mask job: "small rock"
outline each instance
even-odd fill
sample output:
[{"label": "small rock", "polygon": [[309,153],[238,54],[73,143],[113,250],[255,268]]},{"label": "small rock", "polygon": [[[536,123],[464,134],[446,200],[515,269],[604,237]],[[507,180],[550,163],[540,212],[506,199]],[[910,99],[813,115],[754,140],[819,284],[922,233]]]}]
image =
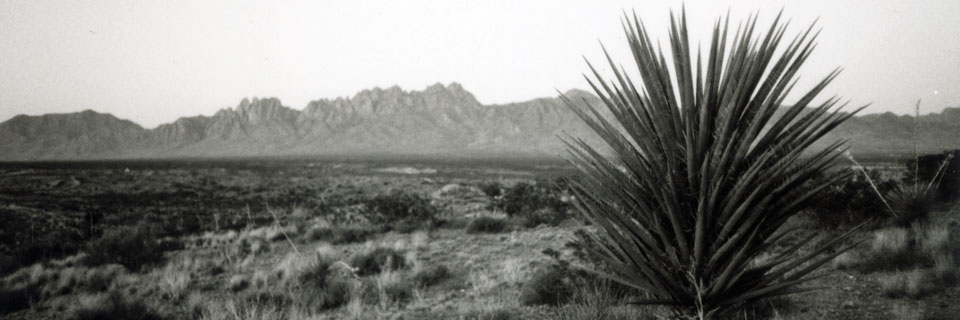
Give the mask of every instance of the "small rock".
[{"label": "small rock", "polygon": [[845,286],[847,287],[843,287],[843,290],[848,291],[850,291],[854,289],[850,286]]},{"label": "small rock", "polygon": [[855,303],[851,300],[846,300],[842,305],[843,308],[846,309],[854,308],[855,307]]}]

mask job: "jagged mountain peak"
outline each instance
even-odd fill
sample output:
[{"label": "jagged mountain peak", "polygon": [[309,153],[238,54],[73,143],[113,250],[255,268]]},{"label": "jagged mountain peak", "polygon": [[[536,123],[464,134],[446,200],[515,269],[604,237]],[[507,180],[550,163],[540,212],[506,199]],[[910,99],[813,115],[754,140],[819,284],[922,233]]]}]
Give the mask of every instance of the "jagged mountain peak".
[{"label": "jagged mountain peak", "polygon": [[[397,86],[363,90],[353,96],[311,101],[302,111],[290,108],[274,97],[245,97],[235,106],[222,109],[212,116],[187,117],[147,130],[130,121],[118,119],[112,115],[89,110],[72,113],[35,116],[20,115],[0,124],[0,160],[119,158],[252,156],[277,155],[432,154],[472,156],[506,155],[521,156],[563,154],[564,146],[556,136],[563,132],[592,141],[590,131],[557,96],[501,105],[483,105],[457,82],[447,84],[437,83],[420,90],[407,91]],[[890,114],[856,116],[830,134],[826,140],[850,139],[852,149],[862,153],[893,152],[912,147],[913,117]],[[960,108],[948,108],[937,114],[924,115],[920,117],[922,146],[927,152],[960,147]],[[599,99],[589,91],[571,89],[561,94],[579,103],[599,104]]]},{"label": "jagged mountain peak", "polygon": [[573,88],[575,89],[570,89],[562,93],[564,94],[562,95],[570,99],[578,100],[583,98],[592,99],[596,97],[592,92],[580,89]]}]

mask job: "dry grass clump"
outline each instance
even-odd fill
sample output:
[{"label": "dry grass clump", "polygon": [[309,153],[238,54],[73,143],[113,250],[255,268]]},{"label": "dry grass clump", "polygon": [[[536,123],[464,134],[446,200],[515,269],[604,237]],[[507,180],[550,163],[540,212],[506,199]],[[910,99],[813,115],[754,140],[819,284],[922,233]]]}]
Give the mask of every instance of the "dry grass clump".
[{"label": "dry grass clump", "polygon": [[561,306],[553,310],[549,318],[559,320],[577,320],[600,319],[614,320],[641,319],[656,319],[655,315],[651,308],[645,308],[624,304],[624,298],[613,293],[616,289],[611,286],[609,282],[603,282],[596,285],[588,286],[584,289],[578,291],[571,301],[567,305]]},{"label": "dry grass clump", "polygon": [[387,309],[404,305],[413,299],[415,294],[414,290],[414,286],[410,281],[403,279],[400,273],[396,271],[387,269],[374,276],[372,281],[366,281],[364,284],[363,303],[376,306],[382,309]]},{"label": "dry grass clump", "polygon": [[287,319],[285,309],[280,306],[270,305],[255,303],[239,302],[232,300],[227,300],[221,303],[211,303],[206,305],[200,312],[199,320],[282,320]]},{"label": "dry grass clump", "polygon": [[192,280],[192,276],[190,272],[168,266],[159,271],[159,283],[161,290],[165,296],[172,300],[177,301],[186,294]]},{"label": "dry grass clump", "polygon": [[125,296],[117,292],[111,292],[108,294],[97,296],[93,299],[81,303],[79,307],[74,310],[70,318],[78,320],[126,319],[157,320],[173,319],[173,317],[163,314],[151,307],[142,299]]},{"label": "dry grass clump", "polygon": [[933,256],[945,252],[949,252],[951,248],[950,240],[951,236],[950,230],[948,226],[941,224],[929,224],[925,226],[915,226],[915,240],[918,246],[923,253]]},{"label": "dry grass clump", "polygon": [[908,249],[910,239],[908,230],[903,228],[889,228],[876,231],[872,243],[872,250],[879,254],[900,254]]},{"label": "dry grass clump", "polygon": [[[247,290],[236,299],[224,300],[200,307],[198,313],[202,315],[201,319],[311,319],[327,310],[343,306],[350,302],[359,283],[353,279],[353,269],[341,262],[334,260],[330,255],[318,253],[306,256],[290,253],[270,271],[258,270],[251,276],[239,274],[232,277],[226,287],[235,292]],[[224,318],[224,313],[230,317]],[[246,290],[251,287],[255,289]]]},{"label": "dry grass clump", "polygon": [[895,320],[920,320],[924,318],[925,309],[921,307],[910,304],[898,303],[893,306],[891,310],[891,314]]},{"label": "dry grass clump", "polygon": [[875,231],[871,244],[870,249],[857,264],[856,268],[863,272],[902,270],[930,267],[938,255],[952,252],[949,229],[933,226],[915,225],[911,228],[888,228]]},{"label": "dry grass clump", "polygon": [[0,280],[0,314],[16,311],[30,307],[35,302],[49,300],[56,297],[69,294],[86,292],[90,293],[105,292],[113,286],[115,280],[123,278],[127,273],[127,269],[120,265],[114,264],[91,267],[70,264],[62,262],[48,265],[37,264],[18,270],[12,274]]},{"label": "dry grass clump", "polygon": [[881,275],[878,281],[881,287],[881,292],[885,295],[892,298],[903,297],[914,299],[920,298],[934,292],[941,290],[944,284],[938,282],[934,274],[926,270],[919,269],[908,271]]}]

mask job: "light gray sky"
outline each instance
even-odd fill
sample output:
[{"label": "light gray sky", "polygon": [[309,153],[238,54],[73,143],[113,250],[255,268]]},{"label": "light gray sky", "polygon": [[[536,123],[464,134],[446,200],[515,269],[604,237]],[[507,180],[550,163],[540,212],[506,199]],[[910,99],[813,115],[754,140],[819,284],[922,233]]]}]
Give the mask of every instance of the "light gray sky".
[{"label": "light gray sky", "polygon": [[[407,90],[420,90],[433,83],[457,81],[484,103],[505,103],[555,95],[555,89],[588,88],[580,75],[587,69],[580,55],[601,63],[600,40],[612,51],[615,59],[630,62],[619,21],[622,10],[634,10],[664,43],[670,8],[680,10],[680,1],[232,1],[26,1],[0,0],[0,122],[18,114],[59,113],[95,109],[151,127],[184,116],[213,114],[217,109],[235,106],[243,97],[276,96],[288,106],[301,110],[309,100],[353,95],[364,88],[398,85]],[[730,10],[735,22],[758,10],[762,21],[769,21],[781,8],[793,22],[791,31],[798,32],[819,17],[823,30],[817,49],[802,73],[804,85],[818,79],[837,66],[846,68],[827,94],[837,93],[857,104],[874,103],[866,112],[910,113],[917,98],[923,98],[922,113],[960,105],[960,0],[905,1],[686,1],[692,35],[706,45],[714,19]]]}]

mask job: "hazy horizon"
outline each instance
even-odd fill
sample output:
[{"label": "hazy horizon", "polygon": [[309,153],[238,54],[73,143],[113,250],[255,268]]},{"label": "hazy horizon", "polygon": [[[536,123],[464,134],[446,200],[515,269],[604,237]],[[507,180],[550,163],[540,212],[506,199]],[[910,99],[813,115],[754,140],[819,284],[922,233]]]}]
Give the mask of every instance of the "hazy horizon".
[{"label": "hazy horizon", "polygon": [[[360,4],[291,2],[98,2],[2,1],[0,7],[0,73],[0,122],[19,114],[69,113],[90,109],[133,121],[149,129],[185,116],[210,115],[223,108],[235,106],[244,97],[277,97],[288,107],[300,110],[311,100],[351,97],[362,90],[396,85],[407,91],[419,91],[435,83],[460,83],[483,104],[501,104],[555,96],[555,90],[588,89],[580,74],[588,70],[581,56],[601,65],[600,40],[616,59],[631,68],[619,21],[623,10],[635,9],[655,37],[664,42],[670,9],[680,10],[681,2],[651,1],[624,1],[596,3],[584,1],[542,2],[365,2]],[[823,96],[838,94],[853,105],[873,104],[862,114],[890,112],[911,115],[916,99],[923,99],[921,114],[940,112],[943,108],[960,106],[960,41],[947,35],[960,33],[960,3],[945,1],[882,1],[863,3],[816,1],[801,3],[778,1],[721,2],[685,1],[692,38],[706,46],[714,20],[730,11],[733,24],[758,11],[762,28],[782,7],[785,18],[793,20],[788,34],[798,33],[819,17],[818,26],[822,30],[816,51],[802,70],[798,89],[804,89],[836,67],[844,67],[843,72]]]}]

